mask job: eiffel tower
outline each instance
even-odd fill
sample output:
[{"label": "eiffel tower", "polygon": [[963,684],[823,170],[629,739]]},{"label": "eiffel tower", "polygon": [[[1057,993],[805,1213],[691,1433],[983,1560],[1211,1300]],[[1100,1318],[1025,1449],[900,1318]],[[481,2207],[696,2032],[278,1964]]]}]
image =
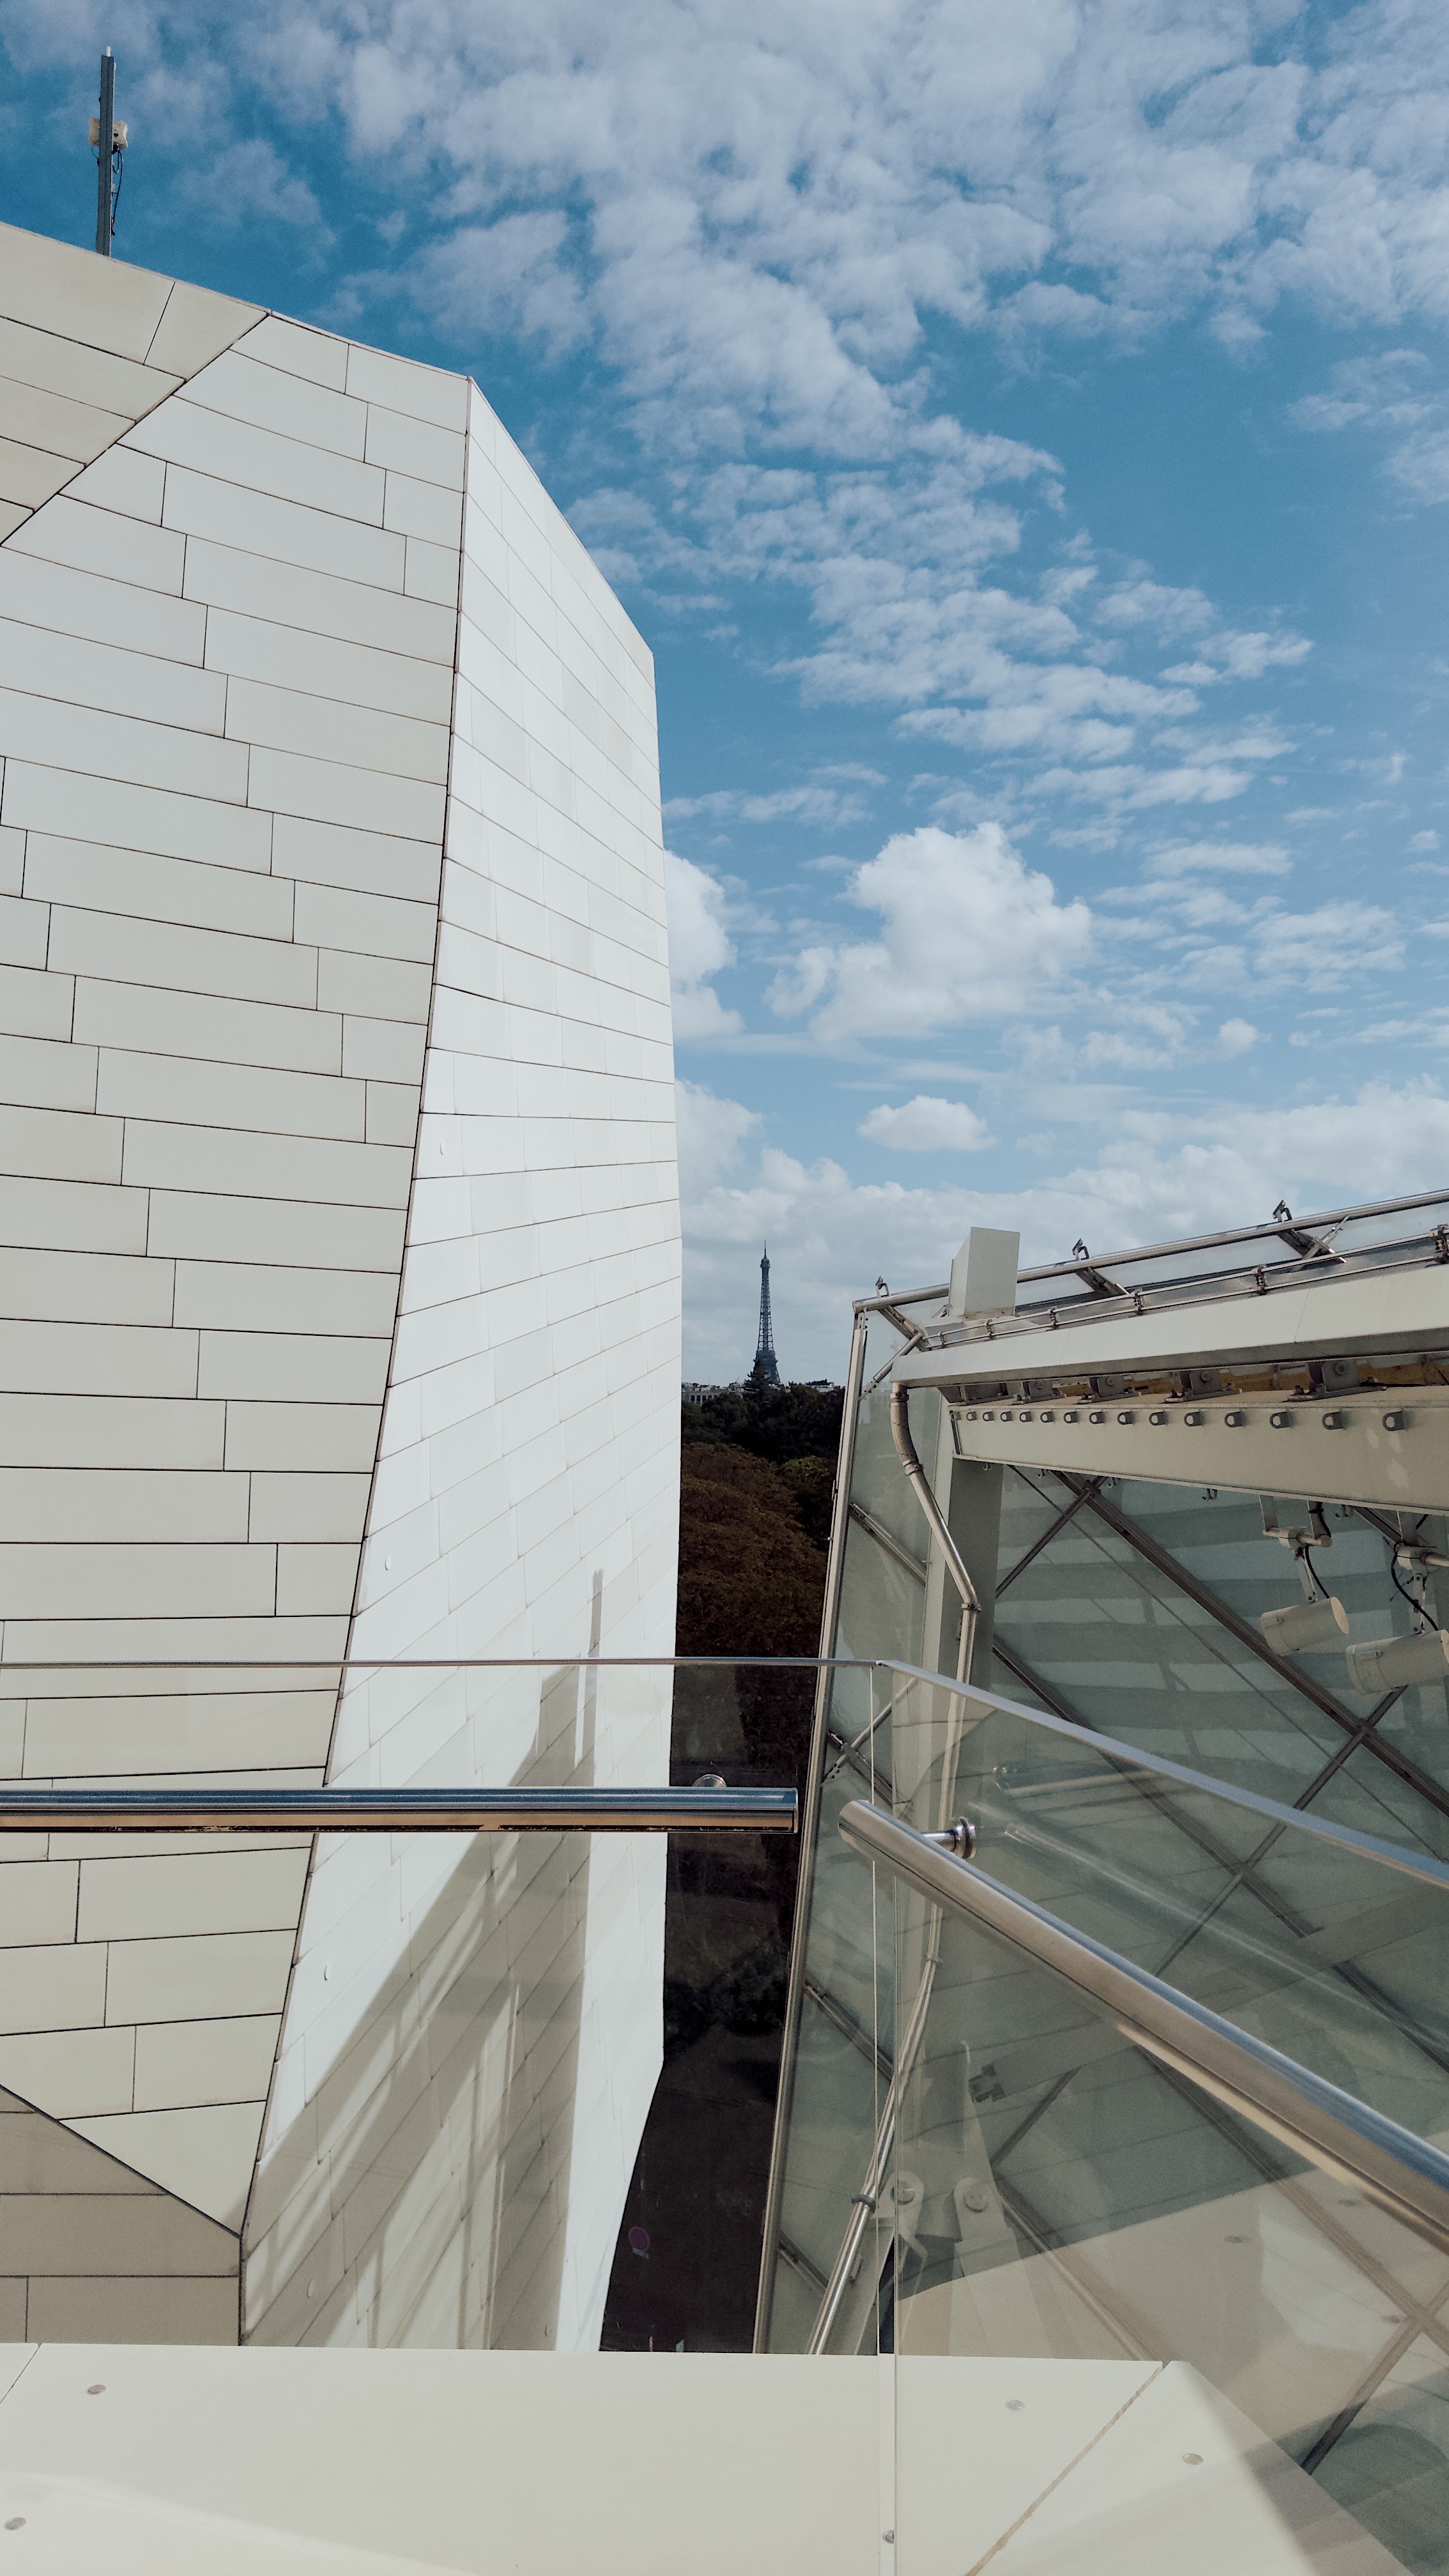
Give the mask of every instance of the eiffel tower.
[{"label": "eiffel tower", "polygon": [[770,1286],[770,1264],[767,1247],[763,1249],[761,1263],[761,1285],[757,1350],[751,1376],[755,1383],[779,1386],[781,1382],[773,1341]]}]

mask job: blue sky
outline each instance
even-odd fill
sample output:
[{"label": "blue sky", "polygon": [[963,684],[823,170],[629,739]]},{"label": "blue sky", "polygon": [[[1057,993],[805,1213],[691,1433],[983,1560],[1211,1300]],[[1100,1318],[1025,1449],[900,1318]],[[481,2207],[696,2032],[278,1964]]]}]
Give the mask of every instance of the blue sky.
[{"label": "blue sky", "polygon": [[84,242],[93,232],[94,176],[84,139],[101,43],[113,43],[131,135],[118,252],[474,374],[603,564],[656,653],[673,907],[690,1374],[732,1376],[750,1360],[760,1236],[770,1235],[781,1364],[799,1376],[840,1370],[851,1293],[937,1277],[972,1220],[1020,1226],[1028,1258],[1095,1249],[1449,1178],[1449,618],[1444,567],[1449,471],[1449,12],[1427,0],[1297,8],[1216,0],[613,0],[323,0],[235,9],[1,0],[3,215]]}]

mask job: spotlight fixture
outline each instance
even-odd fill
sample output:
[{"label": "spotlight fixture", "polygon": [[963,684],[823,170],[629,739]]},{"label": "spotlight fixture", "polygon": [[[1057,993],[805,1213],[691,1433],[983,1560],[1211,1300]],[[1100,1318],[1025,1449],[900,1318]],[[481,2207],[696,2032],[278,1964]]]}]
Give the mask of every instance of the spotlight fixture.
[{"label": "spotlight fixture", "polygon": [[[1349,1633],[1349,1618],[1338,1598],[1324,1592],[1312,1568],[1311,1550],[1315,1546],[1331,1546],[1332,1538],[1321,1502],[1309,1503],[1307,1524],[1296,1518],[1285,1523],[1282,1503],[1279,1497],[1261,1496],[1260,1501],[1264,1532],[1293,1553],[1307,1597],[1300,1602],[1260,1613],[1260,1621],[1267,1643],[1279,1654],[1336,1651]],[[1274,1413],[1270,1419],[1278,1426],[1292,1421],[1286,1413]]]},{"label": "spotlight fixture", "polygon": [[1449,1681],[1449,1631],[1431,1627],[1410,1635],[1371,1640],[1347,1647],[1346,1656],[1350,1682],[1355,1689],[1371,1697],[1417,1684]]},{"label": "spotlight fixture", "polygon": [[1260,1613],[1260,1624],[1269,1645],[1279,1654],[1333,1651],[1341,1648],[1349,1632],[1349,1618],[1336,1596],[1327,1595]]}]

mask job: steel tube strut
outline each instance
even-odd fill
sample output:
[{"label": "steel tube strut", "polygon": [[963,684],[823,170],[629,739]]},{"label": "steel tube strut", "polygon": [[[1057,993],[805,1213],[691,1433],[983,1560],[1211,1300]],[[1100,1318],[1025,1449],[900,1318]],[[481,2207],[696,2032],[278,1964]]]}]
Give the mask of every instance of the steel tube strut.
[{"label": "steel tube strut", "polygon": [[277,1831],[347,1833],[627,1833],[693,1830],[795,1833],[798,1797],[793,1789],[665,1788],[617,1789],[257,1788],[71,1789],[0,1787],[0,1831],[249,1833]]},{"label": "steel tube strut", "polygon": [[897,1380],[891,1388],[890,1417],[894,1445],[942,1554],[943,1561],[962,1603],[962,1629],[958,1659],[958,1679],[969,1677],[975,1632],[980,1614],[980,1602],[971,1577],[916,1450],[909,1423],[909,1386]]}]

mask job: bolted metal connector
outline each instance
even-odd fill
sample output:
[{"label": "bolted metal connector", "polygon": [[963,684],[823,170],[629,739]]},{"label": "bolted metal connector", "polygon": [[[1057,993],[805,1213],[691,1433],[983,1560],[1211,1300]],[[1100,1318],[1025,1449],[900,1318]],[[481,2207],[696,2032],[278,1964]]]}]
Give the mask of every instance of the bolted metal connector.
[{"label": "bolted metal connector", "polygon": [[977,1831],[974,1823],[961,1817],[942,1830],[928,1835],[924,1838],[957,1857],[969,1860],[974,1857],[977,1845]]}]

